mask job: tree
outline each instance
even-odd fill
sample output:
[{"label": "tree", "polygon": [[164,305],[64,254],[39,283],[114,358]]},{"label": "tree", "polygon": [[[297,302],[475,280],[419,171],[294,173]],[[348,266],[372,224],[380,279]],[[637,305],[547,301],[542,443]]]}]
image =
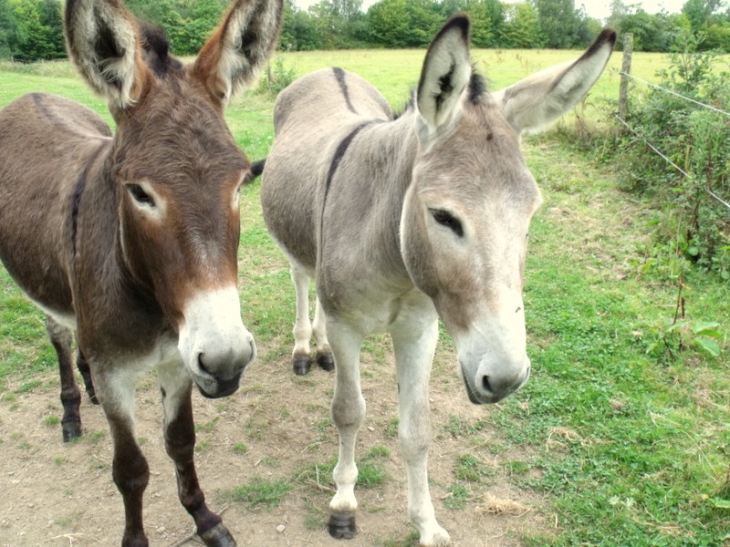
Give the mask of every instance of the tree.
[{"label": "tree", "polygon": [[368,16],[371,38],[374,43],[387,47],[401,48],[407,47],[408,21],[402,15],[406,10],[406,0],[383,0],[371,6],[368,12]]},{"label": "tree", "polygon": [[476,47],[498,47],[500,27],[504,20],[503,7],[499,0],[441,0],[441,12],[444,20],[459,12],[464,12],[468,14],[472,23],[471,32],[472,44]]},{"label": "tree", "polygon": [[61,3],[57,0],[10,0],[6,6],[10,23],[14,22],[14,27],[9,45],[10,54],[15,58],[26,61],[58,59],[66,56],[62,27]]},{"label": "tree", "polygon": [[0,0],[0,58],[10,58],[19,40],[19,31],[17,22],[14,17],[7,0]]},{"label": "tree", "polygon": [[705,39],[702,44],[702,50],[715,50],[727,52],[730,52],[730,26],[717,23],[714,23],[704,28]]},{"label": "tree", "polygon": [[197,0],[182,5],[178,11],[182,24],[174,35],[174,42],[175,50],[180,54],[196,54],[203,46],[222,17],[226,5],[220,0]]},{"label": "tree", "polygon": [[290,20],[287,20],[285,10],[285,18],[279,47],[286,50],[307,51],[323,49],[323,43],[322,38],[317,31],[317,23],[309,12],[294,9],[292,12]]},{"label": "tree", "polygon": [[472,24],[471,29],[471,42],[474,47],[478,47],[485,48],[490,46],[493,42],[494,35],[492,23],[485,2],[478,0],[467,0],[464,11],[469,15]]},{"label": "tree", "polygon": [[443,22],[443,17],[440,11],[441,6],[433,0],[382,0],[370,7],[368,13],[368,18],[370,33],[370,38],[374,43],[388,47],[398,48],[411,47],[422,47],[429,44],[435,33]]},{"label": "tree", "polygon": [[531,3],[526,2],[515,4],[505,6],[505,21],[501,27],[500,38],[503,47],[512,48],[531,48],[542,47],[543,40],[540,34],[540,30],[537,11]]},{"label": "tree", "polygon": [[541,34],[545,40],[545,46],[551,48],[569,48],[581,44],[581,21],[575,8],[574,0],[535,0]]},{"label": "tree", "polygon": [[623,32],[634,34],[634,46],[637,51],[668,52],[674,42],[679,30],[678,22],[679,18],[675,16],[671,16],[665,12],[653,15],[646,12],[642,9],[638,9],[635,13],[630,13],[624,16],[622,23]]},{"label": "tree", "polygon": [[629,10],[628,6],[621,0],[612,0],[611,2],[610,15],[607,20],[607,25],[617,31],[621,34],[623,32],[622,25],[623,18],[628,14]]},{"label": "tree", "polygon": [[406,0],[406,13],[409,24],[409,34],[408,47],[420,47],[427,46],[443,23],[438,3],[434,0]]},{"label": "tree", "polygon": [[687,0],[681,11],[688,17],[694,31],[698,31],[710,23],[710,17],[722,7],[722,0]]},{"label": "tree", "polygon": [[170,42],[171,50],[177,55],[191,55],[197,53],[218,23],[227,4],[226,0],[156,0],[152,3],[148,0],[125,0],[126,5],[137,17],[155,24],[163,28]]}]

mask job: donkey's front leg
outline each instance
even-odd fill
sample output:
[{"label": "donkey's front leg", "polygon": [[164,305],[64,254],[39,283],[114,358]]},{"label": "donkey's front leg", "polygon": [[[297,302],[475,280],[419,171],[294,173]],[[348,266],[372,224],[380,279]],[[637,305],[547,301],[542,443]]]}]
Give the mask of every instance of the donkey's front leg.
[{"label": "donkey's front leg", "polygon": [[195,435],[191,397],[192,383],[188,374],[180,363],[171,363],[158,367],[158,374],[164,409],[164,434],[167,453],[175,463],[179,497],[182,504],[194,520],[199,535],[207,547],[235,547],[236,543],[232,536],[222,523],[221,517],[208,509],[205,498],[199,484],[194,464]]},{"label": "donkey's front leg", "polygon": [[420,534],[420,545],[430,547],[449,545],[450,536],[437,522],[428,487],[428,453],[431,434],[428,395],[430,372],[438,335],[437,321],[424,325],[422,319],[414,317],[412,321],[401,323],[391,331],[395,355],[399,390],[399,439],[407,467],[408,485],[408,512],[410,521],[415,525]]},{"label": "donkey's front leg", "polygon": [[125,510],[125,529],[122,541],[122,547],[148,547],[148,540],[143,529],[143,495],[149,480],[149,468],[135,437],[134,417],[135,387],[139,374],[123,370],[111,373],[92,363],[93,380],[99,394],[100,401],[110,427],[114,447],[113,466],[113,479],[123,498]]},{"label": "donkey's front leg", "polygon": [[357,505],[354,489],[358,474],[354,458],[354,449],[357,433],[364,419],[366,407],[364,398],[361,393],[359,367],[360,349],[363,337],[346,325],[332,321],[327,322],[335,362],[336,378],[335,389],[332,405],[332,417],[339,434],[339,457],[333,475],[337,490],[330,504],[329,532],[333,537],[349,539],[357,535],[355,519]]}]

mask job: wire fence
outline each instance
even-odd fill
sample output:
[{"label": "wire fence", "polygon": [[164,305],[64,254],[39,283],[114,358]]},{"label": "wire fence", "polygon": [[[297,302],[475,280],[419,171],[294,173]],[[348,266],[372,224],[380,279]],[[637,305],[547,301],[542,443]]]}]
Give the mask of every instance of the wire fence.
[{"label": "wire fence", "polygon": [[625,76],[633,80],[638,81],[648,86],[677,97],[697,105],[725,116],[730,117],[730,113],[726,112],[711,105],[703,103],[672,90],[663,87],[623,71],[613,71],[621,76]]},{"label": "wire fence", "polygon": [[[730,117],[730,113],[726,112],[711,105],[706,104],[672,90],[663,87],[640,78],[624,71],[614,71],[614,73],[642,83],[652,88],[677,97],[686,101],[724,116]],[[644,142],[648,147],[685,177],[689,179],[694,179],[695,177],[684,170],[663,153],[655,146],[643,135],[638,132],[628,124],[626,120],[622,119],[620,115],[616,114],[616,119],[632,133]],[[713,198],[730,210],[730,204],[715,193],[710,189],[705,187],[704,190]]]}]

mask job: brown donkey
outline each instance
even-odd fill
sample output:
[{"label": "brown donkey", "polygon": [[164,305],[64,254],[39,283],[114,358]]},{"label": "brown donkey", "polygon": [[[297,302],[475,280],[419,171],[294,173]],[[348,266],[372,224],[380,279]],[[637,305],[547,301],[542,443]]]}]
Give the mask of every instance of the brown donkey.
[{"label": "brown donkey", "polygon": [[442,28],[428,48],[414,102],[401,117],[394,117],[385,99],[366,81],[340,69],[322,69],[295,82],[279,95],[274,112],[276,139],[265,165],[261,193],[264,217],[269,230],[290,259],[297,295],[295,370],[305,372],[308,367],[310,338],[313,332],[308,315],[307,288],[312,277],[316,277],[318,299],[314,325],[319,360],[327,365],[328,337],[336,367],[336,383],[331,412],[340,437],[338,462],[333,474],[338,489],[330,504],[330,533],[336,537],[352,537],[355,532],[355,440],[366,411],[360,385],[360,347],[366,335],[383,330],[392,335],[399,392],[399,436],[408,474],[408,511],[424,546],[447,545],[450,535],[437,523],[428,488],[427,459],[429,438],[428,381],[441,318],[455,341],[467,395],[473,403],[495,403],[521,387],[530,375],[521,287],[530,220],[542,198],[519,150],[519,134],[549,124],[572,107],[587,93],[605,68],[617,36],[606,29],[579,60],[542,71],[499,92],[488,94],[481,78],[473,73],[469,55],[469,20],[457,15]]},{"label": "brown donkey", "polygon": [[[114,442],[113,479],[123,497],[126,520],[122,546],[148,546],[143,527],[142,500],[149,476],[148,465],[135,438],[134,417],[135,384],[143,373],[156,365],[163,401],[165,448],[175,464],[180,501],[195,521],[198,532],[208,547],[236,545],[218,516],[207,508],[196,474],[193,458],[195,438],[191,399],[193,382],[205,397],[223,397],[235,392],[245,369],[255,357],[254,339],[242,324],[237,286],[237,251],[239,243],[239,190],[251,166],[224,123],[223,109],[235,91],[250,83],[273,49],[281,22],[282,0],[237,0],[193,63],[186,65],[170,56],[163,33],[139,25],[119,0],[67,0],[64,21],[69,55],[93,89],[105,96],[117,127],[114,135],[100,117],[83,106],[63,98],[41,93],[27,94],[0,111],[0,259],[24,292],[49,316],[49,331],[69,362],[70,330],[75,331],[82,356],[88,361],[96,393],[106,415]],[[74,376],[67,363],[66,375]]]}]

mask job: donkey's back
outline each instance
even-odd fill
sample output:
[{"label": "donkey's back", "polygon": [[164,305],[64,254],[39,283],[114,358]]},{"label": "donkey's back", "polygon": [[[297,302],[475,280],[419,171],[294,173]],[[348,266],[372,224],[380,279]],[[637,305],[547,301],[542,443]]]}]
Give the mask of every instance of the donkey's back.
[{"label": "donkey's back", "polygon": [[[274,112],[274,123],[277,140],[282,136],[286,139],[288,131],[292,128],[306,129],[308,134],[314,131],[314,139],[326,135],[331,141],[333,127],[343,128],[362,119],[392,119],[392,111],[387,101],[372,85],[362,78],[338,67],[322,69],[300,78],[280,93],[277,99]],[[305,148],[311,146],[311,140],[306,139]]]},{"label": "donkey's back", "polygon": [[[0,256],[9,272],[31,298],[60,315],[73,314],[66,261],[63,257],[68,255],[73,218],[74,194],[83,176],[95,167],[93,158],[112,141],[110,128],[100,116],[85,106],[61,97],[42,93],[31,93],[16,100],[0,111]],[[62,230],[58,230],[58,219],[65,219]],[[50,286],[64,289],[50,291],[44,288]],[[57,282],[49,283],[51,276]]]},{"label": "donkey's back", "polygon": [[[342,155],[342,145],[356,129],[366,123],[392,120],[393,113],[386,99],[365,79],[339,68],[325,68],[300,78],[279,94],[274,108],[274,124],[277,143],[266,160],[267,171],[277,172],[275,177],[269,177],[266,184],[262,185],[261,198],[264,204],[276,204],[275,208],[264,206],[264,215],[270,232],[287,252],[301,265],[314,270],[316,258],[316,216],[329,177]],[[275,211],[286,211],[287,215],[277,215]],[[298,184],[287,184],[295,179]]]}]

